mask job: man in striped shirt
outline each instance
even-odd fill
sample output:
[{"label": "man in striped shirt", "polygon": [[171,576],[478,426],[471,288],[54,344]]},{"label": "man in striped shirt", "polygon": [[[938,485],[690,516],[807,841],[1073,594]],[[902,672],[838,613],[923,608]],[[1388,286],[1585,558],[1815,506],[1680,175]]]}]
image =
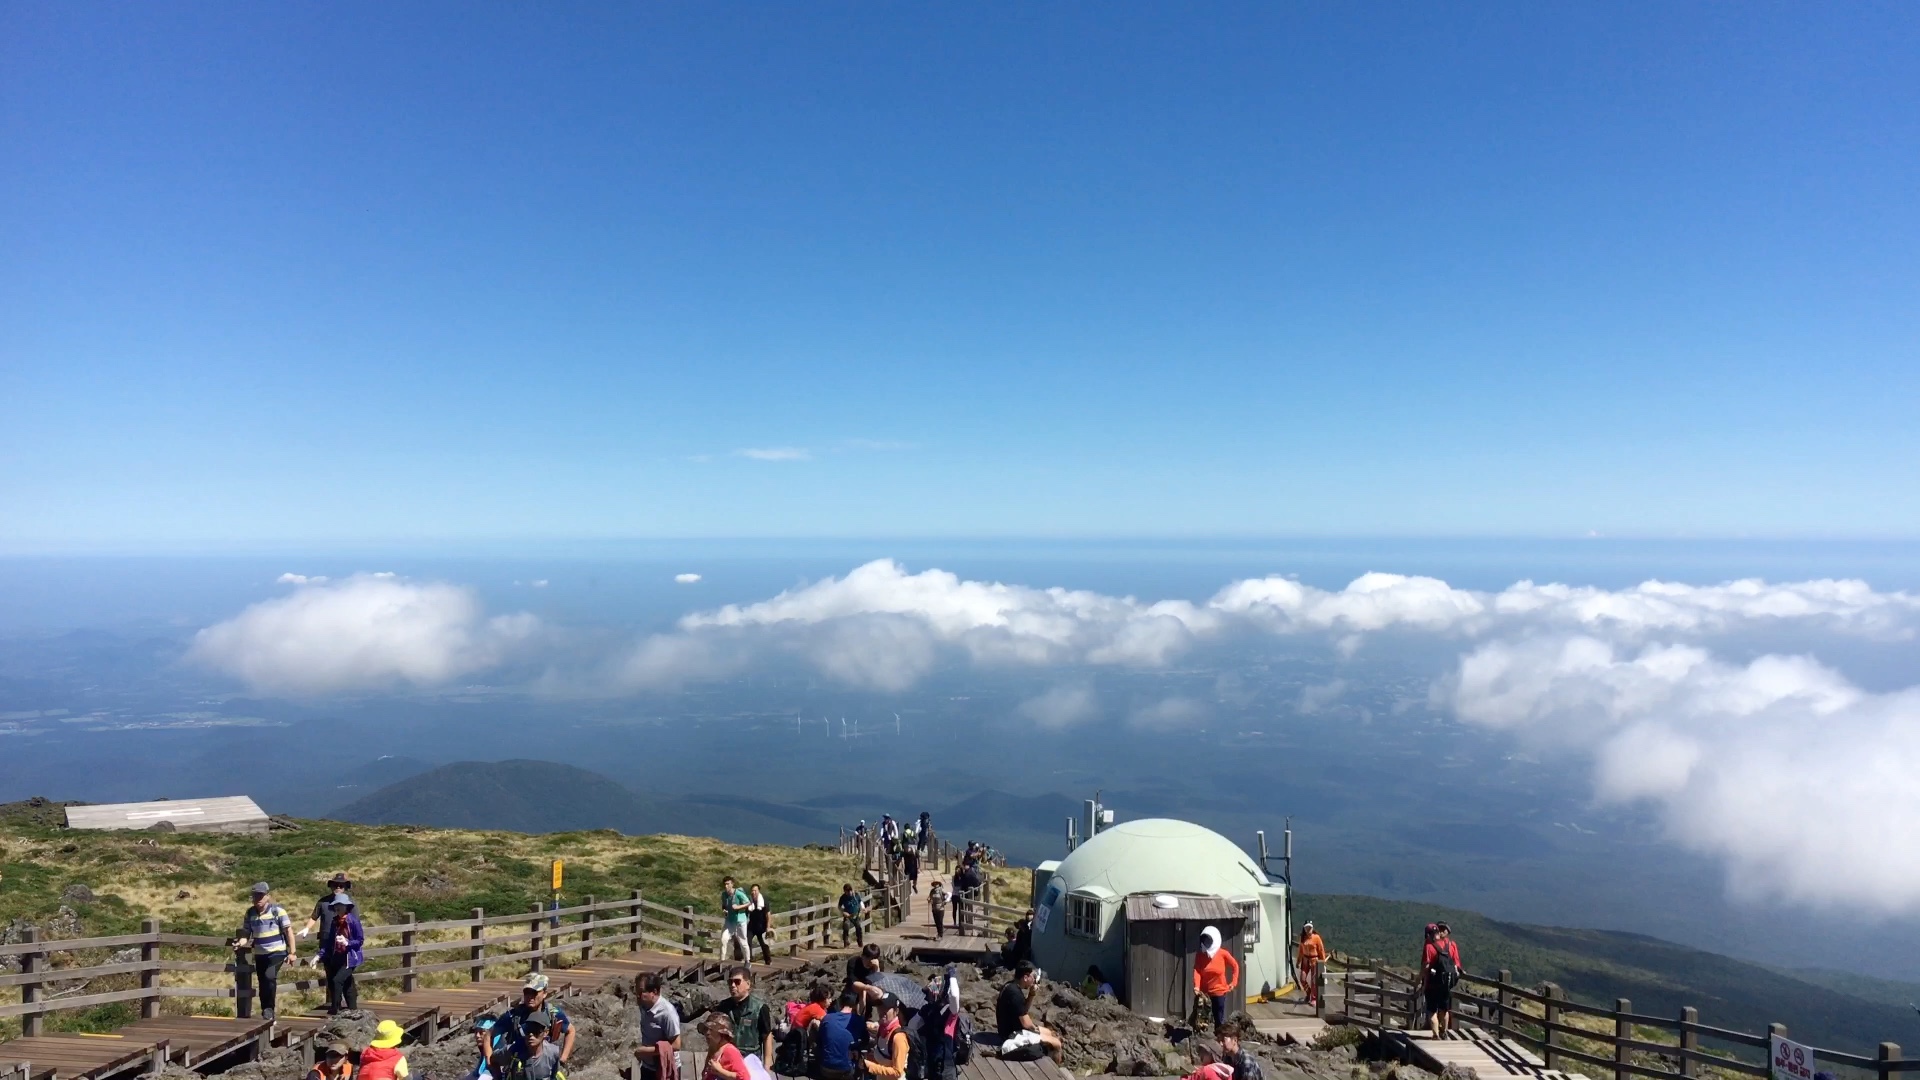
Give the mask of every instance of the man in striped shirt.
[{"label": "man in striped shirt", "polygon": [[245,913],[240,931],[233,944],[236,949],[251,949],[253,967],[263,1018],[269,1021],[276,1020],[277,979],[282,965],[295,960],[295,942],[289,917],[280,905],[273,903],[269,885],[265,881],[255,883],[252,889],[252,903]]}]

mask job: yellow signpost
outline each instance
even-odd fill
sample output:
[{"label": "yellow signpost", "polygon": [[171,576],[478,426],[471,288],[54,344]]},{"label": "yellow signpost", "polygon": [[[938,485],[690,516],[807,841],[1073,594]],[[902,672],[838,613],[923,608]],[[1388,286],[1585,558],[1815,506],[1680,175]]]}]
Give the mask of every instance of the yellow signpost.
[{"label": "yellow signpost", "polygon": [[551,887],[556,893],[562,889],[563,881],[563,859],[553,859],[551,865]]}]

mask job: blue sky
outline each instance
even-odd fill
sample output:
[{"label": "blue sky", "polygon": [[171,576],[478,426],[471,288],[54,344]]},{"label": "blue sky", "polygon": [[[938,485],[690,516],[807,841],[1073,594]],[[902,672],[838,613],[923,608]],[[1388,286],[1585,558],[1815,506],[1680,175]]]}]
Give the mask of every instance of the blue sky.
[{"label": "blue sky", "polygon": [[1218,5],[313,5],[10,3],[0,13],[0,550],[138,549],[259,542],[656,536],[1569,535],[1920,536],[1920,199],[1920,11],[1900,4]]}]

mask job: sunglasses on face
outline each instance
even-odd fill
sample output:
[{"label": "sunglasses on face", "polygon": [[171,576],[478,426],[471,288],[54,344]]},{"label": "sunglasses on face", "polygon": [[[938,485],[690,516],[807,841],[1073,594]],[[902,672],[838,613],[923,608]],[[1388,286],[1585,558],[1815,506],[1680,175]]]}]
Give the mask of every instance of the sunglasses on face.
[{"label": "sunglasses on face", "polygon": [[734,978],[728,978],[728,985],[746,985],[746,980],[736,977]]}]

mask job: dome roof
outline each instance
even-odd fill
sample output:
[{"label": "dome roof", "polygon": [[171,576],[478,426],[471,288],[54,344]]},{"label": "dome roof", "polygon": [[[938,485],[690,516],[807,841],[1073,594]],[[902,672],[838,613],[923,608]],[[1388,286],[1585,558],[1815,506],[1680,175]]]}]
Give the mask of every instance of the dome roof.
[{"label": "dome roof", "polygon": [[1083,843],[1060,864],[1053,877],[1066,891],[1102,887],[1118,897],[1145,892],[1194,893],[1227,897],[1252,895],[1255,889],[1270,884],[1253,859],[1221,834],[1189,822],[1157,818],[1118,823]]}]

